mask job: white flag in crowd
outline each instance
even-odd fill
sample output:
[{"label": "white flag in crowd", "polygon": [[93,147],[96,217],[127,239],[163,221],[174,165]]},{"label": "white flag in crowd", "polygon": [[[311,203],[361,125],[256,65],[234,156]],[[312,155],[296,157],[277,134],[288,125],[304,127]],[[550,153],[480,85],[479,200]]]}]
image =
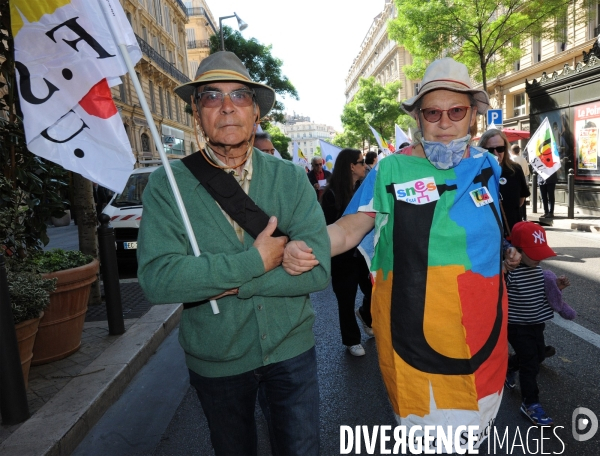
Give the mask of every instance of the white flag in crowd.
[{"label": "white flag in crowd", "polygon": [[558,149],[548,118],[546,116],[539,127],[531,137],[525,148],[525,151],[533,168],[543,179],[547,179],[553,174],[560,169],[561,164]]},{"label": "white flag in crowd", "polygon": [[322,140],[318,140],[320,141],[321,155],[325,163],[325,167],[330,171],[333,171],[336,159],[342,149],[327,142]]},{"label": "white flag in crowd", "polygon": [[410,144],[412,142],[406,133],[396,124],[395,125],[395,149],[398,150],[402,144],[406,142]]},{"label": "white flag in crowd", "polygon": [[[127,72],[121,53],[111,34],[107,20],[116,21],[115,26],[125,38],[130,57],[134,65],[141,57],[141,52],[129,23],[118,0],[11,0],[11,24],[15,45],[15,66],[27,144],[30,151],[117,192],[122,191],[135,162],[122,120],[112,99],[110,88],[120,82],[119,77]],[[99,1],[103,3],[112,14],[107,18]]]}]

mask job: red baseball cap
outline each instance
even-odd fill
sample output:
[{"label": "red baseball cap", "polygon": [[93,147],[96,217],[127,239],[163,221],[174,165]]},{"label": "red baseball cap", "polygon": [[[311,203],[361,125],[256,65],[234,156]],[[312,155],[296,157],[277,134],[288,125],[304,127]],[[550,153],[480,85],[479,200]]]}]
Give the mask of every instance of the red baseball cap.
[{"label": "red baseball cap", "polygon": [[535,261],[540,261],[556,255],[556,253],[548,246],[546,234],[544,228],[537,224],[527,221],[515,223],[512,229],[510,241],[512,245],[519,248],[530,258]]}]

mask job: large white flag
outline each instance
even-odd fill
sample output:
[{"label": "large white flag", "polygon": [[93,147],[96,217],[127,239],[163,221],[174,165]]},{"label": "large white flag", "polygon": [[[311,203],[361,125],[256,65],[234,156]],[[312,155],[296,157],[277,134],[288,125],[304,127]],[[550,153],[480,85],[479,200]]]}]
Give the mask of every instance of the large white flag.
[{"label": "large white flag", "polygon": [[404,142],[411,144],[410,143],[412,142],[406,133],[396,124],[395,125],[395,147],[397,151]]},{"label": "large white flag", "polygon": [[525,148],[529,161],[538,174],[545,180],[560,169],[561,164],[558,149],[548,118],[546,117],[535,132],[531,137]]},{"label": "large white flag", "polygon": [[342,149],[327,142],[322,140],[318,140],[320,141],[321,155],[324,161],[326,169],[332,172],[334,167],[337,157]]},{"label": "large white flag", "polygon": [[119,77],[127,72],[121,53],[111,34],[101,2],[105,3],[117,28],[125,39],[131,60],[135,63],[141,58],[141,52],[129,23],[118,0],[10,0],[11,24],[15,45],[15,65],[27,144],[30,151],[117,192],[122,191],[135,162],[122,120],[112,99],[110,86],[120,83]]}]

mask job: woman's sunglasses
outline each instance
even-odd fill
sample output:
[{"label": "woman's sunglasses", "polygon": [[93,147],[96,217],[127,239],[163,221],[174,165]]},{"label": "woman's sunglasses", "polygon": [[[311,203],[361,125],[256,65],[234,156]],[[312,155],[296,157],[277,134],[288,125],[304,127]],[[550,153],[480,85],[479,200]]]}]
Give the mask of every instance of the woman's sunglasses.
[{"label": "woman's sunglasses", "polygon": [[447,110],[443,110],[436,108],[426,108],[420,110],[425,120],[431,123],[435,123],[441,120],[443,112],[447,112],[448,118],[452,121],[460,121],[464,119],[470,107],[471,106],[456,106]]},{"label": "woman's sunglasses", "polygon": [[497,154],[504,153],[505,153],[506,149],[506,146],[504,145],[500,146],[492,147],[485,147],[486,150],[491,153],[494,154],[499,153]]}]

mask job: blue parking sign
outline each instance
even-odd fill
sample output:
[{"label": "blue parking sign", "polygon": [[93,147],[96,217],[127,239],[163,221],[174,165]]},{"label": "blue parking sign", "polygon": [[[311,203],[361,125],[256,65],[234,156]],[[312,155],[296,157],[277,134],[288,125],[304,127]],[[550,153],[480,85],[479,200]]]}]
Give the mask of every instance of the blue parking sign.
[{"label": "blue parking sign", "polygon": [[488,125],[492,124],[492,123],[498,126],[503,124],[502,111],[502,109],[489,109],[487,112],[487,121]]}]

